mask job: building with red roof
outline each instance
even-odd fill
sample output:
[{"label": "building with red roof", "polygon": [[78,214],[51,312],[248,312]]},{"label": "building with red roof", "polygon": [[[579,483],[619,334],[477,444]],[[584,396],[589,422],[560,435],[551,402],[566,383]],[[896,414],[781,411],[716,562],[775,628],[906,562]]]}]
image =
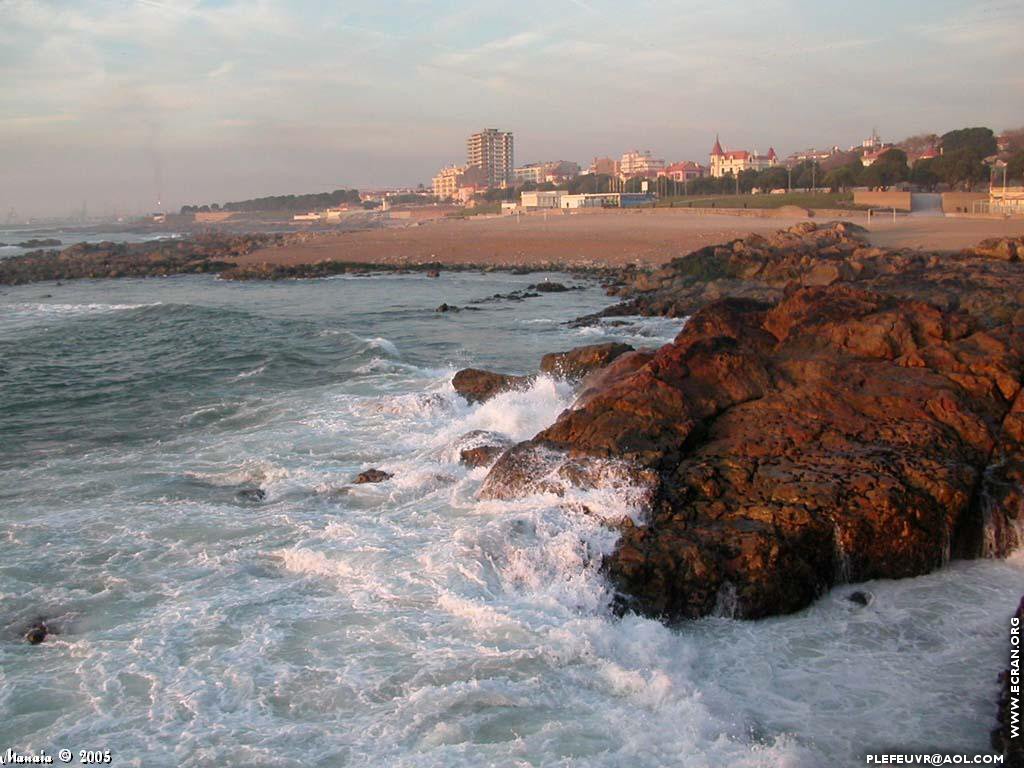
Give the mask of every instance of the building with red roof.
[{"label": "building with red roof", "polygon": [[710,153],[710,176],[720,178],[727,175],[737,176],[740,172],[749,170],[760,171],[778,165],[778,160],[774,147],[770,147],[768,153],[763,155],[745,150],[724,151],[722,147],[718,135]]}]

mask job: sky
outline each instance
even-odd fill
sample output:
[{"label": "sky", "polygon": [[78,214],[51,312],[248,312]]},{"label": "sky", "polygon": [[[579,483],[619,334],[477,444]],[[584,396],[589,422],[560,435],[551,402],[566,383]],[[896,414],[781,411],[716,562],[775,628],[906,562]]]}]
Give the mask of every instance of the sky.
[{"label": "sky", "polygon": [[1021,0],[862,0],[856,3],[825,0],[510,0],[506,2],[402,0],[315,2],[311,0],[0,0],[0,222],[12,208],[17,216],[66,215],[85,206],[90,214],[129,213],[259,196],[427,183],[440,166],[464,161],[466,136],[486,126],[514,131],[516,164],[559,158],[581,162],[639,147],[666,159],[705,161],[717,131],[727,148],[780,151],[859,143],[875,126],[886,140],[974,125],[1003,129],[1024,125],[1024,72],[1019,65],[1024,13]]}]

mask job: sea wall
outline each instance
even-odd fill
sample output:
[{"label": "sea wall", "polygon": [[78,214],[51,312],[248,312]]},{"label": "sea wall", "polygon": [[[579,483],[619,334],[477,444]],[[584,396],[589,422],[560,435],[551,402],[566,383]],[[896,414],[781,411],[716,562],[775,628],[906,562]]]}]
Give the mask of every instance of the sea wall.
[{"label": "sea wall", "polygon": [[899,191],[880,191],[854,190],[854,204],[875,207],[886,207],[909,212],[911,208],[911,193]]}]

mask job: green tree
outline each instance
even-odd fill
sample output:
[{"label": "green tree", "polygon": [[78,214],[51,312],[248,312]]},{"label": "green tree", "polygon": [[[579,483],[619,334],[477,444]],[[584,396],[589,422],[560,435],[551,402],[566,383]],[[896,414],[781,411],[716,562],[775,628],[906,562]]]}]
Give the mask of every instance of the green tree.
[{"label": "green tree", "polygon": [[759,175],[756,185],[763,191],[768,191],[779,188],[785,189],[788,185],[788,172],[784,167],[776,166],[765,170]]},{"label": "green tree", "polygon": [[989,171],[981,159],[968,149],[961,149],[950,152],[945,152],[937,161],[934,167],[940,177],[952,188],[960,186],[965,190],[969,190],[977,183],[988,178]]},{"label": "green tree", "polygon": [[910,181],[914,184],[930,191],[934,190],[935,186],[942,180],[936,166],[938,158],[923,159],[915,163],[910,175]]},{"label": "green tree", "polygon": [[830,188],[832,192],[845,191],[851,187],[855,186],[857,182],[857,175],[849,165],[839,167],[827,172],[824,181]]},{"label": "green tree", "polygon": [[888,187],[909,179],[909,169],[907,163],[907,154],[902,150],[893,148],[886,151],[876,159],[870,168],[877,168],[878,177],[882,187]]},{"label": "green tree", "polygon": [[986,127],[973,127],[951,131],[943,135],[941,139],[941,144],[944,154],[954,152],[965,151],[978,160],[985,158],[997,152],[997,143],[993,131]]}]

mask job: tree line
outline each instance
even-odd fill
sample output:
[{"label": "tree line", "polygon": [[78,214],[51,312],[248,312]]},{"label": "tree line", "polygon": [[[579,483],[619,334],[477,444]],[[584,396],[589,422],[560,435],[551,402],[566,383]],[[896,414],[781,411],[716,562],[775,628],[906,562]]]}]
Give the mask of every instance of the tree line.
[{"label": "tree line", "polygon": [[181,214],[216,211],[247,212],[286,211],[306,211],[339,206],[344,204],[361,205],[359,190],[353,189],[339,189],[331,192],[291,195],[270,196],[221,204],[185,205],[181,208]]}]

